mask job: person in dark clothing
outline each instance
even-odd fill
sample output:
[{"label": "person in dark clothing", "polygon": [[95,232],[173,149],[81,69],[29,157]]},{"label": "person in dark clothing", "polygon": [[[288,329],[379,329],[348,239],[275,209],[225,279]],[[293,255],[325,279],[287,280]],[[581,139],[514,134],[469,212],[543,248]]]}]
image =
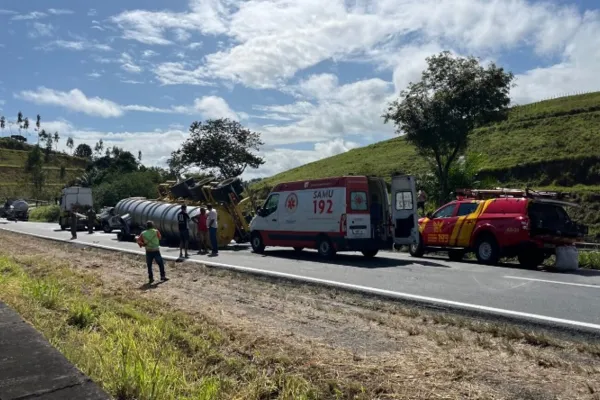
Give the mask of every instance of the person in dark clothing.
[{"label": "person in dark clothing", "polygon": [[70,223],[71,233],[72,235],[71,240],[73,240],[77,239],[77,214],[75,210],[76,209],[72,209],[70,213]]},{"label": "person in dark clothing", "polygon": [[96,215],[92,207],[91,206],[88,210],[87,215],[87,220],[88,232],[89,234],[93,234],[94,232],[94,227],[95,223]]},{"label": "person in dark clothing", "polygon": [[180,211],[177,215],[178,224],[180,236],[180,253],[179,257],[182,258],[183,256],[183,251],[185,248],[185,258],[189,258],[188,249],[190,233],[189,230],[189,225],[190,217],[187,211],[186,205],[182,205]]},{"label": "person in dark clothing", "polygon": [[373,232],[374,239],[379,233],[379,226],[382,220],[382,208],[377,195],[373,194],[371,198],[371,205],[370,209],[371,221]]}]

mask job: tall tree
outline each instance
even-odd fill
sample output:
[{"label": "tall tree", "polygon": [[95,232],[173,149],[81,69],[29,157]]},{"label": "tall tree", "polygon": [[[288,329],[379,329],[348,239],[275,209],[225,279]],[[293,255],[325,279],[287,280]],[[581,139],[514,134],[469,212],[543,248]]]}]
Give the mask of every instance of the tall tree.
[{"label": "tall tree", "polygon": [[18,114],[17,119],[17,123],[19,131],[19,135],[21,135],[22,124],[23,122],[23,115],[21,111],[19,111]]},{"label": "tall tree", "polygon": [[72,137],[70,135],[67,139],[66,145],[70,150],[72,154],[74,146],[74,141]]},{"label": "tall tree", "polygon": [[168,162],[170,169],[178,174],[192,166],[211,171],[223,178],[235,177],[241,175],[248,167],[257,168],[264,164],[264,159],[253,153],[258,150],[263,143],[260,139],[260,133],[250,131],[238,122],[225,118],[213,120],[208,120],[203,123],[196,121],[192,123],[189,129],[190,137],[185,141],[180,149],[172,153]]},{"label": "tall tree", "polygon": [[140,149],[138,152],[138,161],[141,162],[142,160],[142,152]]},{"label": "tall tree", "polygon": [[104,147],[103,141],[101,138],[95,145],[94,150],[94,154],[95,152],[97,156],[100,156],[102,152]]},{"label": "tall tree", "polygon": [[56,148],[56,151],[58,151],[58,145],[60,138],[60,136],[58,132],[55,132],[53,136],[53,140]]},{"label": "tall tree", "polygon": [[515,75],[492,63],[484,68],[476,57],[455,57],[448,50],[427,58],[427,68],[423,71],[420,82],[409,84],[407,90],[400,92],[400,99],[389,104],[387,112],[383,116],[385,123],[393,121],[399,134],[404,134],[406,141],[414,145],[421,156],[433,161],[434,171],[438,176],[441,202],[448,200],[448,174],[453,163],[468,145],[469,133],[475,128],[488,123],[505,119],[510,102],[509,91]]},{"label": "tall tree", "polygon": [[38,113],[37,115],[36,118],[36,126],[35,130],[38,132],[38,146],[40,142],[40,131],[41,121],[41,117]]},{"label": "tall tree", "polygon": [[35,196],[36,200],[41,198],[41,197],[46,179],[45,171],[43,169],[43,157],[42,152],[39,146],[33,146],[29,152],[26,160],[25,167],[25,171],[30,174],[31,182],[33,186],[34,198]]},{"label": "tall tree", "polygon": [[82,143],[77,146],[74,153],[74,156],[88,159],[93,155],[93,152],[90,146],[84,143]]},{"label": "tall tree", "polygon": [[0,128],[2,131],[2,135],[4,134],[5,124],[6,124],[6,120],[4,116],[1,116],[0,119]]}]

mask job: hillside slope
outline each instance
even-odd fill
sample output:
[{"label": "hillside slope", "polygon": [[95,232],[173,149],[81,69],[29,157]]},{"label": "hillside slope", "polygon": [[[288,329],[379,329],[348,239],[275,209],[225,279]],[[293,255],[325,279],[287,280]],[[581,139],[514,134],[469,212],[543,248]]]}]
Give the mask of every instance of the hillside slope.
[{"label": "hillside slope", "polygon": [[[0,138],[0,200],[9,197],[23,197],[32,198],[31,181],[29,175],[24,170],[25,162],[27,158],[29,145],[21,145],[17,146],[6,138]],[[46,190],[49,197],[55,196],[63,186],[74,178],[82,174],[86,165],[86,160],[59,153],[52,152],[49,161],[43,166],[46,173]],[[6,148],[8,147],[18,147],[16,148]]]},{"label": "hillside slope", "polygon": [[[513,108],[507,121],[474,131],[471,135],[471,143],[467,151],[486,154],[485,172],[499,177],[501,181],[527,181],[532,184],[546,186],[550,185],[567,186],[579,184],[600,184],[600,175],[596,172],[594,176],[576,176],[565,180],[560,165],[570,165],[569,171],[583,163],[583,170],[599,164],[600,152],[597,145],[600,141],[600,92],[566,97]],[[427,165],[416,153],[415,149],[401,137],[377,143],[305,165],[276,175],[260,182],[259,187],[269,187],[279,182],[341,175],[350,173],[374,175],[386,177],[394,172],[417,173],[426,171]],[[559,172],[548,175],[548,169],[557,169],[554,165],[558,165]]]}]

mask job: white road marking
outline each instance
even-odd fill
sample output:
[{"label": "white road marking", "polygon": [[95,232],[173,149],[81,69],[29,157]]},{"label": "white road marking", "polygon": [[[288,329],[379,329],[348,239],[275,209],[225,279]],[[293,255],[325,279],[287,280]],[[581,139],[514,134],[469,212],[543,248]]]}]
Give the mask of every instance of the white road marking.
[{"label": "white road marking", "polygon": [[558,281],[539,279],[521,277],[511,276],[504,276],[504,278],[531,281],[542,282],[547,283],[558,284],[574,286],[585,287],[591,288],[600,289],[600,285],[588,284],[575,283]]},{"label": "white road marking", "polygon": [[[564,319],[541,315],[473,304],[411,294],[364,286],[286,273],[209,261],[190,259],[185,261],[242,272],[246,272],[287,279],[318,284],[355,291],[394,298],[412,300],[456,307],[511,317],[517,317],[575,327],[584,328],[600,331],[600,324]],[[16,231],[0,227],[0,229],[48,240],[86,245],[107,250],[139,255],[145,255],[144,251],[120,248],[111,246],[92,244],[75,240],[64,239],[31,233]],[[178,257],[167,256],[163,255],[164,260],[177,261]]]}]

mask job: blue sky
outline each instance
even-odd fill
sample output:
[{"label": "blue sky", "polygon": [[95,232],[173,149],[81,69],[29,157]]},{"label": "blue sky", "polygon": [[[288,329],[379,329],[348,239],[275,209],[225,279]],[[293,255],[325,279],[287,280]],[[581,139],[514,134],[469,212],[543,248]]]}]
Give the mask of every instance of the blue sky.
[{"label": "blue sky", "polygon": [[600,14],[595,0],[540,2],[520,0],[323,0],[201,0],[97,2],[31,0],[26,2],[4,1],[0,5],[0,112],[12,122],[20,110],[33,121],[36,114],[42,115],[42,128],[92,145],[101,138],[108,145],[118,145],[132,151],[142,150],[147,165],[164,165],[170,153],[184,141],[191,121],[228,116],[261,133],[266,144],[261,151],[267,162],[260,170],[247,171],[246,177],[267,176],[301,164],[394,136],[393,127],[382,123],[382,110],[411,81],[417,80],[428,56],[444,49],[498,63],[517,74],[517,86],[511,93],[514,102],[522,104],[566,93],[600,90]]}]

